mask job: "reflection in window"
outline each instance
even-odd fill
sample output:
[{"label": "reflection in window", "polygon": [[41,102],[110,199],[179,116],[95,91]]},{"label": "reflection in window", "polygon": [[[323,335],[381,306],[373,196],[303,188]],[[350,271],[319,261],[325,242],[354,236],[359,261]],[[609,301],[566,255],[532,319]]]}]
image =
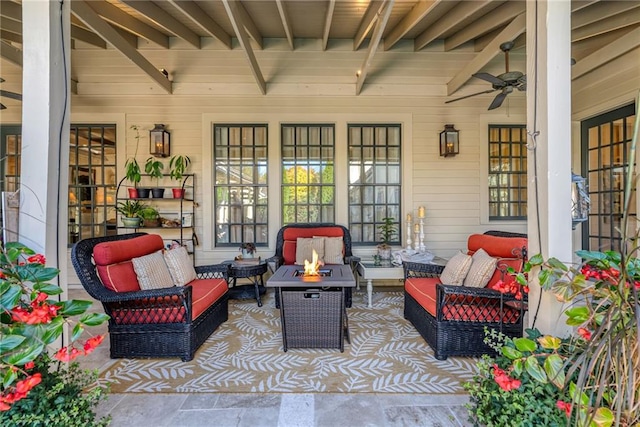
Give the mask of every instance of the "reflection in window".
[{"label": "reflection in window", "polygon": [[69,158],[69,204],[68,243],[72,244],[81,239],[116,234],[115,194],[116,190],[116,130],[115,125],[71,125],[70,133]]},{"label": "reflection in window", "polygon": [[253,243],[259,246],[266,246],[268,242],[268,211],[267,195],[268,191],[267,170],[267,125],[257,124],[234,125],[218,124],[214,126],[215,201],[215,247],[231,246],[238,247],[240,243]]},{"label": "reflection in window", "polygon": [[488,176],[489,184],[489,220],[525,220],[527,213],[527,178],[526,129],[525,125],[489,125],[489,172]]},{"label": "reflection in window", "polygon": [[282,221],[283,225],[295,223],[335,222],[335,185],[334,166],[335,148],[334,125],[328,124],[302,125],[285,124],[281,126],[282,172],[282,200],[283,214]]},{"label": "reflection in window", "polygon": [[[354,242],[368,244],[374,244],[380,241],[378,227],[384,222],[383,217],[393,218],[399,230],[401,210],[400,202],[401,198],[401,129],[400,125],[370,125],[350,124],[348,128],[349,186],[349,228]],[[392,244],[400,244],[400,233],[397,233]]]}]

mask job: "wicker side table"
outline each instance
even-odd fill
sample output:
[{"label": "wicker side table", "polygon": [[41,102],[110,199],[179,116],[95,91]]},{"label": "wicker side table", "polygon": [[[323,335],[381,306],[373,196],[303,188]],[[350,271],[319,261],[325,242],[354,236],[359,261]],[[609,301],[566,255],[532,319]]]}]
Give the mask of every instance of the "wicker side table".
[{"label": "wicker side table", "polygon": [[[263,276],[268,271],[268,265],[264,260],[256,264],[248,264],[238,263],[234,261],[224,261],[223,264],[230,264],[230,271],[229,282],[231,286],[229,290],[229,297],[236,299],[251,298],[255,297],[258,306],[262,307],[261,295],[265,293],[266,289],[264,285]],[[251,284],[241,285],[237,285],[237,279],[248,279]]]}]

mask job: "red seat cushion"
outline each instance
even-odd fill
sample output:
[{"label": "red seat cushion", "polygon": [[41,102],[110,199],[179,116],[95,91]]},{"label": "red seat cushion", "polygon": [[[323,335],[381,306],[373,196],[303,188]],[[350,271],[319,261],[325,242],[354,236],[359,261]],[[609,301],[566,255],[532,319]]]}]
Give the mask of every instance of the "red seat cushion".
[{"label": "red seat cushion", "polygon": [[405,291],[411,295],[421,306],[433,316],[436,317],[436,285],[441,281],[437,278],[409,278],[405,280]]},{"label": "red seat cushion", "polygon": [[216,278],[211,279],[197,279],[191,282],[187,286],[192,286],[192,319],[196,319],[201,314],[211,305],[228,291],[228,287],[227,283],[224,279]]},{"label": "red seat cushion", "polygon": [[330,237],[344,237],[342,228],[340,227],[326,226],[328,227],[314,227],[306,228],[288,227],[283,232],[283,252],[284,264],[295,264],[296,258],[297,238],[310,238],[315,236]]},{"label": "red seat cushion", "polygon": [[130,239],[108,242],[99,243],[94,247],[93,256],[96,266],[98,274],[104,286],[116,292],[124,292],[141,290],[131,260],[132,258],[146,255],[164,248],[164,243],[162,239],[159,235],[144,235]]}]

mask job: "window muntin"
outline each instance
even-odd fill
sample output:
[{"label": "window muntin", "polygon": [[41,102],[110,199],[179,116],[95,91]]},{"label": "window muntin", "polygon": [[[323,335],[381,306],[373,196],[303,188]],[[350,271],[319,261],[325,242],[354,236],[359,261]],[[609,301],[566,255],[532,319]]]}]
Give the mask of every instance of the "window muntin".
[{"label": "window muntin", "polygon": [[489,135],[488,146],[489,151],[488,164],[489,172],[488,176],[489,204],[489,220],[524,220],[527,216],[527,170],[526,147],[526,125],[489,125]]},{"label": "window muntin", "polygon": [[335,176],[334,172],[335,156],[335,129],[333,124],[282,124],[281,129],[282,173],[282,225],[293,223],[302,223],[335,222]]},{"label": "window muntin", "polygon": [[115,211],[116,201],[116,125],[71,125],[70,131],[69,152],[69,207],[68,240],[70,244],[85,238],[103,236],[116,233],[116,215]]},{"label": "window muntin", "polygon": [[253,243],[257,246],[266,246],[268,242],[268,219],[267,132],[268,128],[266,124],[215,124],[214,129],[214,148],[215,180],[214,184],[215,192],[214,206],[215,212],[215,247],[233,246],[238,247],[240,243]]},{"label": "window muntin", "polygon": [[[401,126],[397,124],[348,124],[349,196],[349,227],[353,242],[360,244],[374,244],[379,243],[380,239],[378,228],[383,222],[384,217],[392,218],[400,230],[401,206]],[[400,244],[400,233],[397,234],[391,244]]]}]

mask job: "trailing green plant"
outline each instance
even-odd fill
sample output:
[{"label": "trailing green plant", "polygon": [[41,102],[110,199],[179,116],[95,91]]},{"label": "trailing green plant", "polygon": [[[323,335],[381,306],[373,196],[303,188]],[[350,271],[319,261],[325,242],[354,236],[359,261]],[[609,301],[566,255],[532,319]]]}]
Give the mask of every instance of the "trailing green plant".
[{"label": "trailing green plant", "polygon": [[108,426],[111,416],[96,419],[95,407],[100,401],[105,399],[108,392],[108,386],[96,385],[98,376],[97,371],[82,370],[77,362],[73,362],[68,365],[50,359],[47,355],[43,354],[36,359],[33,371],[41,374],[42,382],[31,390],[28,396],[14,403],[9,410],[0,413],[0,425],[6,426],[43,427],[51,426],[72,427],[91,427]]},{"label": "trailing green plant", "polygon": [[177,181],[181,180],[191,162],[190,158],[188,156],[176,155],[171,158],[170,161],[169,166],[171,170],[170,175],[171,179],[173,179]]},{"label": "trailing green plant", "polygon": [[390,243],[397,234],[398,230],[398,226],[394,218],[386,217],[381,220],[384,222],[378,225],[378,229],[381,241],[381,243],[377,246],[382,249],[390,248]]},{"label": "trailing green plant", "polygon": [[152,178],[156,180],[156,185],[158,184],[158,180],[164,176],[163,174],[164,164],[155,157],[149,157],[145,163],[145,172]]},{"label": "trailing green plant", "polygon": [[116,211],[122,215],[128,218],[133,218],[140,217],[139,215],[142,210],[145,206],[138,200],[129,199],[123,202],[119,202],[116,207]]}]

